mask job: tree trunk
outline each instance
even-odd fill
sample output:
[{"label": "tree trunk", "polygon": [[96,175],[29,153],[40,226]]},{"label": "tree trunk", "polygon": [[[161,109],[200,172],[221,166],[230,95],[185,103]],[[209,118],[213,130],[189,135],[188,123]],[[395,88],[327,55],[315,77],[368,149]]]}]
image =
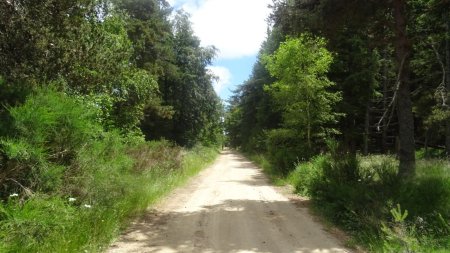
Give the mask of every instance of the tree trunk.
[{"label": "tree trunk", "polygon": [[[386,49],[383,54],[384,54],[383,69],[383,79],[384,77],[383,84],[383,111],[389,110],[388,106],[389,104],[389,94],[388,90],[389,84],[389,64],[387,63],[388,59],[388,53]],[[382,151],[385,153],[389,152],[388,151],[387,136],[388,127],[387,122],[389,121],[385,118],[383,118],[382,123]]]},{"label": "tree trunk", "polygon": [[307,103],[307,134],[307,140],[308,148],[310,149],[312,148],[311,137],[311,123],[310,108],[310,104],[308,100]]},{"label": "tree trunk", "polygon": [[[446,57],[446,75],[445,77],[447,97],[447,103],[450,103],[449,99],[450,91],[450,16],[448,13],[446,17],[447,19],[446,29],[447,31],[445,43]],[[447,156],[449,156],[450,154],[450,119],[447,119],[446,126],[446,137],[445,141],[446,151]],[[450,105],[447,104],[447,110],[449,110]]]},{"label": "tree trunk", "polygon": [[365,119],[365,123],[364,138],[363,142],[364,141],[363,153],[366,157],[368,155],[369,151],[369,145],[370,127],[370,98],[367,102],[366,106]]},{"label": "tree trunk", "polygon": [[397,107],[399,130],[399,137],[400,145],[398,154],[400,162],[398,175],[401,177],[412,177],[415,173],[415,152],[414,129],[414,122],[412,110],[412,105],[409,82],[410,68],[410,62],[411,46],[407,34],[406,0],[393,0],[393,5],[395,29],[395,39],[394,43],[398,67],[398,74]]}]

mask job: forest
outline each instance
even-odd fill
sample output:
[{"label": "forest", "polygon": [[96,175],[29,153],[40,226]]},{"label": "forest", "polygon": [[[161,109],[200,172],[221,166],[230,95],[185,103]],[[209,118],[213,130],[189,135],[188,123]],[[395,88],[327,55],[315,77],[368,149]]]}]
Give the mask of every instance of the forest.
[{"label": "forest", "polygon": [[237,88],[229,102],[225,124],[228,144],[243,151],[266,170],[275,182],[292,184],[298,193],[311,199],[316,212],[351,235],[350,245],[359,245],[371,252],[447,252],[450,248],[450,169],[448,158],[450,151],[450,126],[449,101],[450,77],[450,2],[443,0],[371,0],[367,1],[349,0],[274,0],[267,37],[260,50],[257,62],[249,79]]},{"label": "forest", "polygon": [[113,239],[133,216],[143,211],[160,197],[214,160],[222,135],[220,116],[224,113],[222,103],[211,86],[214,77],[207,67],[215,57],[215,47],[202,47],[192,28],[188,14],[181,11],[175,12],[165,0],[43,0],[7,0],[0,2],[0,246],[0,252],[98,252]]},{"label": "forest", "polygon": [[267,26],[267,36],[261,47],[250,77],[236,89],[225,106],[213,89],[214,75],[208,69],[218,52],[214,46],[204,47],[194,32],[188,13],[173,8],[167,0],[3,0],[0,6],[0,252],[103,252],[131,221],[164,196],[214,161],[223,142],[230,148],[240,151],[263,168],[275,184],[292,185],[296,193],[310,200],[312,212],[349,235],[346,247],[371,252],[448,252],[450,248],[450,0],[273,0]]}]

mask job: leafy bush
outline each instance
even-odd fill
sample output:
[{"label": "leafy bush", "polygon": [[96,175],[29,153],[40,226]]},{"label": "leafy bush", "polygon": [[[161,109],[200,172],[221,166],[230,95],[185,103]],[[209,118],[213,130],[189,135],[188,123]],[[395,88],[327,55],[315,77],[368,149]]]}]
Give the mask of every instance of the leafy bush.
[{"label": "leafy bush", "polygon": [[[101,126],[95,122],[96,109],[85,105],[76,98],[69,97],[63,93],[54,91],[49,88],[38,92],[30,96],[23,105],[9,109],[13,122],[12,133],[8,135],[13,137],[0,140],[0,149],[4,159],[4,170],[0,177],[0,183],[7,186],[6,192],[16,190],[19,186],[32,188],[33,190],[52,191],[60,186],[64,172],[77,156],[77,152],[86,144],[101,136],[102,130]],[[11,179],[17,179],[14,183]]]},{"label": "leafy bush", "polygon": [[303,160],[309,158],[308,149],[303,146],[301,141],[296,136],[295,130],[287,129],[275,129],[268,132],[267,137],[267,149],[268,159],[277,170],[282,174],[286,175],[294,166],[299,160]]},{"label": "leafy bush", "polygon": [[311,192],[315,187],[319,180],[323,179],[323,170],[324,164],[329,157],[322,155],[321,156],[317,156],[313,158],[308,162],[300,163],[296,166],[295,170],[290,173],[288,177],[288,182],[295,186],[296,192],[302,195],[307,196],[311,196],[312,192]]},{"label": "leafy bush", "polygon": [[216,157],[217,151],[212,148],[197,147],[192,150],[185,150],[166,141],[145,143],[140,137],[125,137],[118,131],[104,131],[98,122],[96,108],[91,104],[52,90],[42,90],[29,97],[23,105],[10,109],[14,122],[14,133],[1,140],[0,161],[0,182],[3,187],[0,205],[0,252],[64,252],[101,251],[101,246],[108,243],[131,216],[145,210],[150,204],[197,172]]}]

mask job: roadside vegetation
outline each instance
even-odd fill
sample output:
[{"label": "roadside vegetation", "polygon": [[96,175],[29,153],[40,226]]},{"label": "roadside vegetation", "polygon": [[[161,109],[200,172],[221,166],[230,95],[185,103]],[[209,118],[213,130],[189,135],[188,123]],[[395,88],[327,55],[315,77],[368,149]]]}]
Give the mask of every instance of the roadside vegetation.
[{"label": "roadside vegetation", "polygon": [[[295,189],[295,193],[308,198],[312,201],[312,208],[316,214],[325,217],[327,221],[345,231],[351,238],[345,243],[350,247],[361,247],[370,252],[447,252],[450,248],[450,162],[446,159],[435,157],[422,158],[417,161],[417,175],[405,182],[398,177],[398,160],[393,155],[374,155],[366,156],[343,153],[337,149],[336,143],[332,143],[328,153],[315,156],[309,160],[296,163],[288,173],[284,173],[263,154],[254,154],[246,153],[248,157],[262,168],[274,184],[282,186],[289,184]],[[419,150],[418,155],[423,152]]]},{"label": "roadside vegetation", "polygon": [[287,1],[274,1],[267,38],[261,47],[258,60],[249,79],[236,89],[234,96],[230,99],[225,122],[229,145],[239,149],[260,165],[276,184],[291,184],[298,194],[309,197],[316,211],[352,236],[348,246],[361,246],[369,252],[448,252],[450,248],[450,164],[448,158],[450,151],[450,116],[448,108],[450,85],[450,27],[449,4],[441,1],[331,1]]},{"label": "roadside vegetation", "polygon": [[351,244],[362,245],[371,252],[443,252],[450,248],[449,212],[450,202],[450,164],[447,160],[431,159],[419,160],[417,164],[417,173],[414,178],[404,181],[398,178],[398,161],[392,156],[370,156],[364,157],[341,153],[337,150],[331,149],[330,154],[317,156],[305,163],[299,163],[287,177],[287,181],[295,187],[297,193],[309,197],[313,200],[315,209],[321,214],[353,236],[353,240],[347,243]]},{"label": "roadside vegetation", "polygon": [[213,77],[207,69],[215,53],[213,48],[201,47],[199,39],[193,34],[188,15],[182,12],[174,13],[166,1],[71,1],[49,0],[36,2],[19,0],[0,2],[0,150],[0,252],[102,252],[129,222],[153,203],[213,161],[217,154],[222,136],[221,116],[223,107],[212,86]]}]

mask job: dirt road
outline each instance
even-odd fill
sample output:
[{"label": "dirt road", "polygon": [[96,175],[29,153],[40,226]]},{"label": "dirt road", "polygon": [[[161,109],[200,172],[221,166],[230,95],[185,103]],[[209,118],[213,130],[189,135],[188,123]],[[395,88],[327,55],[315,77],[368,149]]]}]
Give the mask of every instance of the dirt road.
[{"label": "dirt road", "polygon": [[286,197],[271,186],[262,172],[242,156],[232,152],[228,151],[222,153],[216,162],[209,168],[203,171],[186,186],[174,192],[154,210],[150,211],[141,219],[135,222],[125,234],[110,247],[108,253],[129,252],[193,252],[197,253],[216,252],[280,252],[284,253],[297,252],[347,252],[338,240],[323,230],[322,226],[314,221],[305,208],[295,205]]}]

